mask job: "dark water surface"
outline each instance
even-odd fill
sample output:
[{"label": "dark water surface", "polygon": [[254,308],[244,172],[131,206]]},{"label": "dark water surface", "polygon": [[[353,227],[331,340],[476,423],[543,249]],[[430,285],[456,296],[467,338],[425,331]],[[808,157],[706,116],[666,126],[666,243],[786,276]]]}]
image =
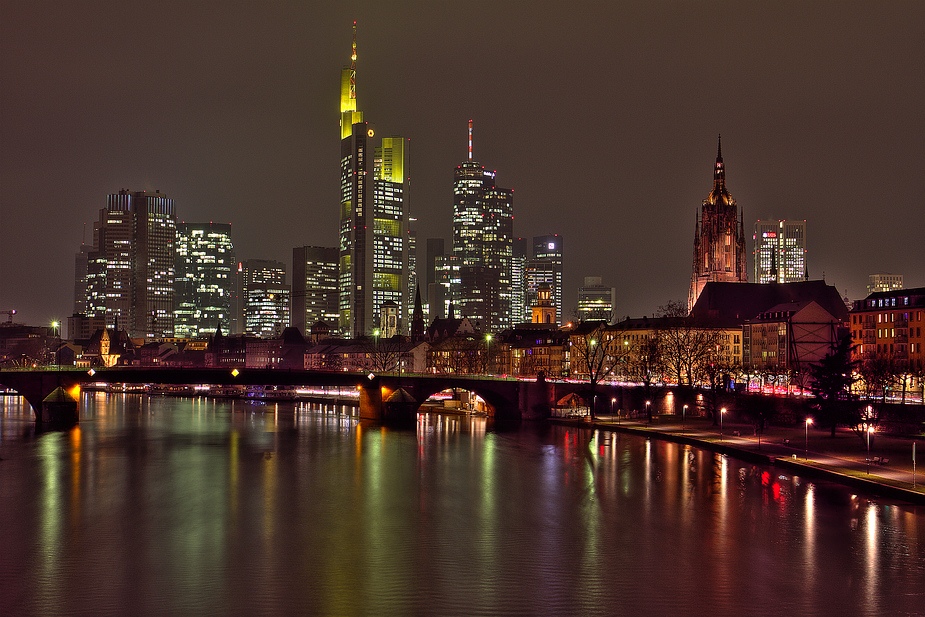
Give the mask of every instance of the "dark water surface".
[{"label": "dark water surface", "polygon": [[398,431],[363,425],[335,409],[295,403],[256,405],[239,402],[84,393],[81,424],[73,430],[35,433],[30,409],[18,398],[0,396],[0,615],[925,615],[925,509],[857,496],[839,485],[813,482],[690,447],[636,437],[530,424],[515,432],[486,431],[485,419],[421,415],[417,431]]}]

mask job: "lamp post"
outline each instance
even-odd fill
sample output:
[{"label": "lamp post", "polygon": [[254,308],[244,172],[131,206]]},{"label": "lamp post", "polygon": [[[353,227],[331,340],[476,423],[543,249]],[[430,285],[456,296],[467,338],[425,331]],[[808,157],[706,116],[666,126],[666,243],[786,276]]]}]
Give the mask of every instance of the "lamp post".
[{"label": "lamp post", "polygon": [[613,418],[614,414],[614,410],[615,398],[614,396],[611,400],[611,415]]},{"label": "lamp post", "polygon": [[684,433],[685,421],[686,410],[688,409],[688,405],[686,403],[682,408],[682,434]]},{"label": "lamp post", "polygon": [[645,402],[646,407],[647,423],[650,423],[651,421],[650,409],[651,401],[646,400],[648,401]]},{"label": "lamp post", "polygon": [[805,441],[804,454],[804,458],[808,460],[808,426],[813,423],[813,418],[806,418],[805,423]]},{"label": "lamp post", "polygon": [[866,430],[867,444],[867,456],[866,460],[867,468],[867,473],[869,476],[870,462],[870,436],[874,429],[873,427],[868,425]]},{"label": "lamp post", "polygon": [[492,338],[491,333],[486,335],[487,359],[487,369],[489,374],[492,374],[491,357],[490,349],[490,345]]},{"label": "lamp post", "polygon": [[53,336],[55,340],[54,343],[55,344],[54,361],[55,365],[60,369],[59,347],[60,347],[60,322],[56,320],[52,322]]},{"label": "lamp post", "polygon": [[720,418],[720,441],[723,441],[723,417],[727,411],[725,407],[721,409]]}]

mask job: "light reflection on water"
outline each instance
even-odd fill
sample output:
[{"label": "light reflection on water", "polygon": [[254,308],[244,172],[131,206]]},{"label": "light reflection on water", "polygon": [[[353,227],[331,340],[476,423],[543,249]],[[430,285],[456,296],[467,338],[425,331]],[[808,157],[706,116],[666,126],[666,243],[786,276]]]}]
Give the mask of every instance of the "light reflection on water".
[{"label": "light reflection on water", "polygon": [[70,430],[35,433],[30,410],[14,397],[0,400],[0,614],[116,614],[533,615],[639,615],[915,614],[925,606],[925,516],[919,509],[856,497],[843,487],[806,480],[687,446],[603,432],[529,424],[514,432],[492,432],[483,417],[421,415],[415,431],[396,431],[358,423],[347,408],[84,393],[81,425]]}]

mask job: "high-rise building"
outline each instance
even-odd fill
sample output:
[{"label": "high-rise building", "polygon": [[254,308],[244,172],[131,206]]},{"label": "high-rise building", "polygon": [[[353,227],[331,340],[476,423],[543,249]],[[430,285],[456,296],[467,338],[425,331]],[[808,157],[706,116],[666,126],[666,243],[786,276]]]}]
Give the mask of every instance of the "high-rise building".
[{"label": "high-rise building", "polygon": [[512,325],[513,190],[498,188],[495,183],[496,172],[487,170],[479,163],[472,160],[471,120],[470,122],[469,159],[456,167],[454,174],[453,253],[459,267],[459,285],[458,308],[460,316],[479,323],[480,330],[491,332],[499,331]]},{"label": "high-rise building", "polygon": [[602,285],[602,277],[585,277],[583,286],[578,289],[578,308],[579,318],[583,321],[594,321],[605,320],[609,322],[614,322],[616,317],[613,313],[615,305],[615,288]]},{"label": "high-rise building", "polygon": [[286,265],[278,261],[253,259],[239,262],[237,280],[237,295],[240,300],[242,313],[238,318],[243,327],[243,332],[265,338],[272,338],[280,336],[282,332],[290,324],[290,300],[291,288],[286,282]]},{"label": "high-rise building", "polygon": [[94,240],[92,249],[78,253],[77,273],[81,277],[83,270],[81,260],[86,260],[86,294],[83,299],[86,316],[104,318],[107,327],[127,331],[130,337],[157,338],[172,337],[174,333],[174,297],[176,222],[174,201],[159,192],[150,193],[122,190],[108,196],[107,207],[100,210],[99,220],[94,224]]},{"label": "high-rise building", "polygon": [[94,249],[89,245],[83,243],[75,256],[75,280],[73,314],[76,315],[86,315],[88,308],[89,280],[88,282],[90,256]]},{"label": "high-rise building", "polygon": [[808,280],[808,271],[806,262],[805,221],[779,220],[758,220],[755,224],[754,240],[755,244],[754,260],[755,264],[755,283],[787,283]]},{"label": "high-rise building", "polygon": [[700,212],[695,227],[693,266],[688,305],[688,310],[692,309],[707,282],[747,282],[746,245],[742,216],[734,198],[729,193],[725,184],[725,173],[720,140],[714,171],[714,186],[707,198],[703,200]]},{"label": "high-rise building", "polygon": [[533,256],[527,263],[526,274],[526,287],[527,305],[531,307],[536,304],[539,285],[545,283],[549,285],[551,292],[551,306],[555,308],[555,323],[562,323],[563,247],[563,238],[556,234],[533,237]]},{"label": "high-rise building", "polygon": [[310,331],[313,324],[320,321],[327,325],[330,333],[336,334],[339,322],[338,306],[339,302],[338,271],[339,252],[337,247],[324,247],[304,246],[293,248],[292,306],[291,325],[307,335]]},{"label": "high-rise building", "polygon": [[513,245],[512,270],[512,322],[517,325],[531,320],[530,305],[527,299],[527,272],[528,252],[527,239],[522,237],[514,238]]},{"label": "high-rise building", "polygon": [[236,261],[231,236],[231,225],[226,223],[190,223],[180,222],[177,227],[176,272],[175,283],[175,336],[185,338],[214,334],[219,327],[227,335],[231,324],[231,300],[233,291]]},{"label": "high-rise building", "polygon": [[357,108],[356,89],[356,23],[354,23],[351,66],[342,71],[341,106],[341,181],[339,287],[340,291],[340,332],[345,335],[369,334],[375,329],[380,306],[390,299],[402,307],[408,275],[408,220],[407,197],[408,147],[406,139],[396,136],[382,139],[379,147],[373,147],[374,131]]},{"label": "high-rise building", "polygon": [[890,274],[886,273],[870,274],[867,288],[868,294],[872,294],[882,292],[888,292],[903,289],[903,275]]}]

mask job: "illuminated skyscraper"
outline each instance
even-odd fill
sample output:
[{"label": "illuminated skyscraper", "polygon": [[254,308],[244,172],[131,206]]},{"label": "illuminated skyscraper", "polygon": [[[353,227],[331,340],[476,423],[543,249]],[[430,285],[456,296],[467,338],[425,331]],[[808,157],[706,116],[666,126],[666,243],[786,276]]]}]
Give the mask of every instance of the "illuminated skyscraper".
[{"label": "illuminated skyscraper", "polygon": [[459,315],[478,322],[481,331],[496,332],[512,325],[513,194],[512,190],[495,187],[495,172],[487,170],[480,164],[472,160],[471,122],[470,121],[469,159],[457,167],[454,174],[453,254],[459,266],[459,286],[458,307]]},{"label": "illuminated skyscraper", "polygon": [[582,321],[604,320],[611,323],[617,319],[614,313],[616,288],[603,286],[601,277],[585,277],[583,286],[578,289],[578,314]]},{"label": "illuminated skyscraper", "polygon": [[539,286],[544,283],[549,285],[551,306],[555,309],[555,323],[560,324],[562,319],[563,238],[557,234],[533,237],[533,258],[527,261],[526,270],[526,284],[527,306],[532,307],[536,305]]},{"label": "illuminated skyscraper", "polygon": [[758,220],[755,225],[755,232],[753,238],[755,242],[755,280],[759,283],[768,283],[772,282],[785,283],[808,280],[808,274],[806,260],[805,229],[806,221],[770,220]]},{"label": "illuminated skyscraper", "polygon": [[238,290],[237,294],[240,299],[243,313],[239,318],[243,324],[243,332],[265,338],[279,337],[284,329],[290,326],[290,300],[291,288],[286,282],[286,267],[283,263],[271,260],[261,260],[253,259],[239,262],[237,281]]},{"label": "illuminated skyscraper", "polygon": [[333,335],[337,332],[339,321],[338,306],[339,302],[338,273],[339,250],[335,247],[323,247],[306,246],[293,248],[292,312],[291,325],[307,335],[317,321],[325,322]]},{"label": "illuminated skyscraper", "polygon": [[231,237],[231,225],[226,223],[182,223],[178,223],[177,238],[175,292],[175,336],[187,338],[214,334],[219,327],[227,335],[231,322],[231,301],[236,264]]},{"label": "illuminated skyscraper", "polygon": [[100,219],[94,226],[94,247],[77,258],[86,260],[86,314],[91,317],[103,317],[107,327],[126,330],[131,337],[160,338],[174,336],[174,294],[176,227],[175,206],[173,200],[158,192],[151,193],[122,190],[108,196],[107,207],[100,210]]},{"label": "illuminated skyscraper", "polygon": [[714,171],[714,186],[707,198],[703,200],[700,215],[696,221],[693,257],[693,266],[688,305],[689,310],[693,307],[707,282],[747,282],[746,253],[746,244],[742,217],[735,200],[728,191],[725,185],[725,174],[720,141]]},{"label": "illuminated skyscraper", "polygon": [[391,300],[402,306],[408,275],[408,223],[407,194],[408,142],[399,136],[383,138],[380,147],[372,147],[374,131],[357,108],[356,89],[356,23],[354,23],[351,66],[342,71],[341,106],[341,194],[339,286],[340,290],[340,332],[345,335],[371,334],[378,322],[379,307],[386,301]]}]

